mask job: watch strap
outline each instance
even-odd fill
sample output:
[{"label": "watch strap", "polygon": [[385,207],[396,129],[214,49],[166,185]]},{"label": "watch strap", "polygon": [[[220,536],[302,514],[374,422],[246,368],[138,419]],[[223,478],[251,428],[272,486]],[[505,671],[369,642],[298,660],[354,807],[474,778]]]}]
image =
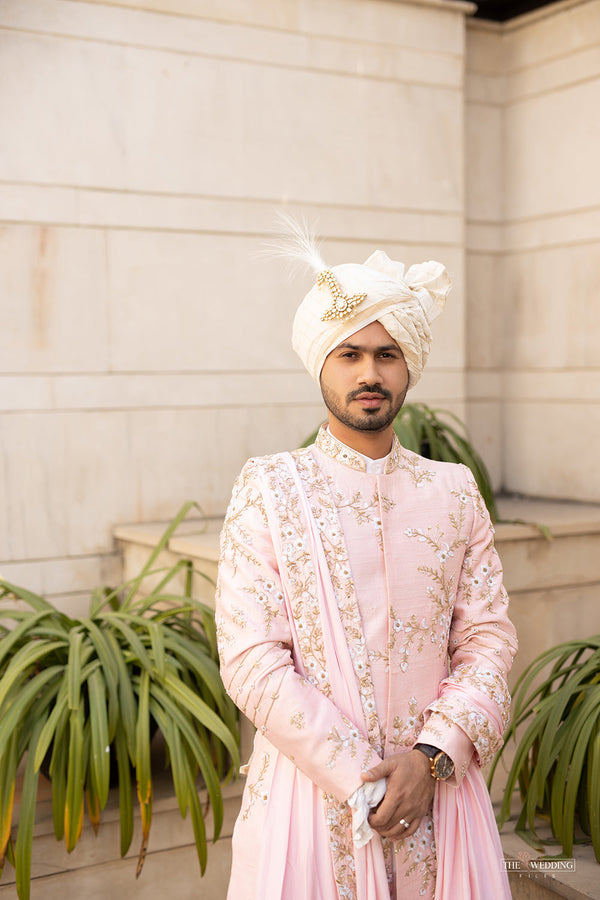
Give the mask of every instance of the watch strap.
[{"label": "watch strap", "polygon": [[[437,781],[443,781],[450,777],[454,770],[454,764],[450,757],[443,751],[432,745],[421,743],[417,743],[413,749],[417,749],[429,758],[431,775]],[[449,770],[446,774],[440,774],[437,767],[438,763],[447,766]],[[442,772],[445,770],[442,767]]]},{"label": "watch strap", "polygon": [[440,748],[435,746],[423,743],[417,743],[414,748],[419,750],[430,759],[434,759],[436,755],[440,752]]}]

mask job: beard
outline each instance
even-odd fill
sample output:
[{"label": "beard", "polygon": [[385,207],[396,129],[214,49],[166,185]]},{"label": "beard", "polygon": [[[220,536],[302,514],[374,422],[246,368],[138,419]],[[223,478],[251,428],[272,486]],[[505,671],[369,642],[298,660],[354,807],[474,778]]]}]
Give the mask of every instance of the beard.
[{"label": "beard", "polygon": [[[321,382],[321,389],[324,402],[329,412],[341,423],[347,427],[357,431],[366,432],[378,432],[385,431],[393,422],[404,402],[408,387],[394,397],[391,392],[377,385],[366,385],[348,394],[343,405],[338,396],[329,389],[325,383]],[[352,401],[357,397],[369,393],[374,393],[383,396],[382,406],[378,409],[369,409],[353,412],[351,408]]]}]

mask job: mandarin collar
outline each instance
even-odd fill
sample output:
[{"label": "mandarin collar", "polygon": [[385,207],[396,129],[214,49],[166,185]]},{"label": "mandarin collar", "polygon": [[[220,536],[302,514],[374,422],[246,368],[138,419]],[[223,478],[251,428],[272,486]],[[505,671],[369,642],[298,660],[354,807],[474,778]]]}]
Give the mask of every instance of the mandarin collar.
[{"label": "mandarin collar", "polygon": [[[341,464],[358,471],[366,472],[366,462],[362,455],[341,443],[331,434],[326,426],[322,425],[315,440],[315,446],[328,457]],[[384,474],[390,474],[400,465],[402,449],[399,441],[394,431],[392,447],[387,459],[384,469]]]}]

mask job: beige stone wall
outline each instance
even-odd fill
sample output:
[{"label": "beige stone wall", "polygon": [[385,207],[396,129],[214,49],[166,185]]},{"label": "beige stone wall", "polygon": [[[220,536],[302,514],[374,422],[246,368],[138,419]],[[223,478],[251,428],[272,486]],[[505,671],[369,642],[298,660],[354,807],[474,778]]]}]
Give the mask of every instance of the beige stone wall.
[{"label": "beige stone wall", "polygon": [[417,396],[464,413],[464,4],[376,0],[130,0],[91,3],[68,0],[5,0],[0,5],[0,335],[0,442],[0,573],[57,598],[66,610],[81,609],[81,598],[92,585],[118,577],[111,532],[116,523],[166,519],[189,497],[198,500],[209,515],[223,512],[235,473],[248,456],[296,446],[322,417],[321,398],[289,347],[291,319],[307,280],[291,288],[284,265],[256,256],[280,206],[318,221],[330,263],[363,259],[378,245],[408,263],[439,257],[449,266],[456,284],[447,311],[436,326],[436,346]]},{"label": "beige stone wall", "polygon": [[600,470],[597,464],[596,439],[600,429],[600,94],[600,1],[570,0],[500,27],[472,21],[468,25],[467,61],[467,208],[468,384],[470,425],[492,463],[497,486],[535,496],[589,500],[600,500]]}]

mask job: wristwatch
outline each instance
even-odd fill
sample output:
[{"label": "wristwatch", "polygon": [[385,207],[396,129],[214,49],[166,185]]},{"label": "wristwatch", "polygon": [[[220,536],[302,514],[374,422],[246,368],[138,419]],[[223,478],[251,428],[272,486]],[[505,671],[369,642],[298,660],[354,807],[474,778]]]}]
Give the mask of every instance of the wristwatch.
[{"label": "wristwatch", "polygon": [[417,743],[414,748],[421,752],[430,759],[431,774],[433,778],[439,781],[446,781],[454,772],[455,767],[453,761],[447,754],[436,747],[431,745],[421,743]]}]

